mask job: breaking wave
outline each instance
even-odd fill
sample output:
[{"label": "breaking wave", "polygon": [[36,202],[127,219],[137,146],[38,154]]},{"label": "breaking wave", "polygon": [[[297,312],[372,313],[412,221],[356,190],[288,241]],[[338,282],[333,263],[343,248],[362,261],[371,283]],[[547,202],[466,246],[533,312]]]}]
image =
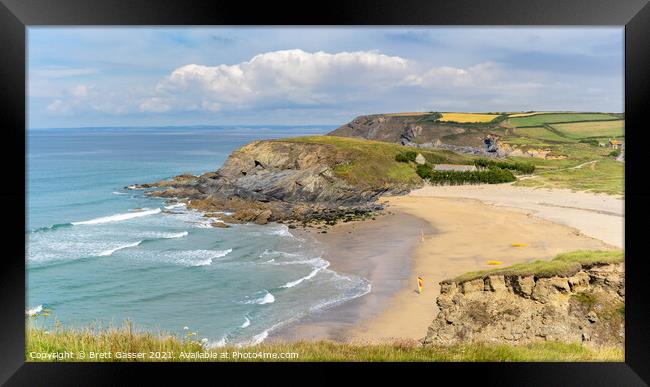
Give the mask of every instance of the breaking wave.
[{"label": "breaking wave", "polygon": [[111,249],[105,250],[97,254],[97,256],[110,256],[116,251],[132,247],[135,247],[141,244],[144,241],[140,241],[132,243],[131,243],[119,246],[115,248]]},{"label": "breaking wave", "polygon": [[241,328],[245,328],[249,326],[250,326],[251,322],[249,318],[247,317],[245,317],[245,320],[240,327]]},{"label": "breaking wave", "polygon": [[155,209],[145,209],[141,211],[126,213],[112,215],[104,217],[101,217],[85,221],[75,222],[70,223],[73,225],[92,225],[108,223],[117,222],[131,219],[141,217],[157,214],[161,212],[160,207]]},{"label": "breaking wave", "polygon": [[317,267],[313,270],[306,276],[300,278],[294,281],[287,282],[285,285],[281,286],[281,288],[290,288],[300,284],[301,283],[314,277],[322,270],[328,267],[329,266],[329,262],[322,260],[321,261],[325,263],[321,266]]},{"label": "breaking wave", "polygon": [[[176,262],[186,266],[190,266],[194,267],[199,266],[206,266],[211,265],[214,259],[223,257],[227,255],[232,252],[232,249],[225,250],[202,250],[182,251],[172,252],[176,255],[182,255],[182,257],[176,261]],[[197,255],[201,258],[196,259]]]},{"label": "breaking wave", "polygon": [[264,296],[253,300],[246,301],[243,303],[248,304],[257,304],[261,305],[268,304],[275,302],[275,296],[269,292],[265,291],[266,292]]}]

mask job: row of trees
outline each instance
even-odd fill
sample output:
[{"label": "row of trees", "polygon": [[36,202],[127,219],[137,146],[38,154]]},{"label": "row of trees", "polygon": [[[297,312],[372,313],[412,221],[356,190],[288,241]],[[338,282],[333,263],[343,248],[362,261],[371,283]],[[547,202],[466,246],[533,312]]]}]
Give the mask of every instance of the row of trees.
[{"label": "row of trees", "polygon": [[474,184],[484,183],[493,184],[511,182],[515,181],[516,179],[510,170],[493,167],[486,170],[472,171],[435,171],[428,165],[418,165],[416,169],[417,174],[423,179],[428,180],[433,184],[447,184],[451,185]]}]

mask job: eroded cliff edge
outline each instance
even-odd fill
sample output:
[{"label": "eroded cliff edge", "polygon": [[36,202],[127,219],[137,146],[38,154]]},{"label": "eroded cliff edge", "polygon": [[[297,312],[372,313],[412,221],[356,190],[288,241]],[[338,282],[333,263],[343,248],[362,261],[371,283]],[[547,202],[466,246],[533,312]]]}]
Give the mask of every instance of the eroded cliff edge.
[{"label": "eroded cliff edge", "polygon": [[441,282],[441,293],[437,300],[440,312],[429,328],[424,344],[452,344],[474,342],[520,344],[545,341],[623,346],[624,340],[624,302],[625,298],[624,265],[622,251],[606,252],[580,252],[562,255],[547,264],[539,262],[534,264],[539,270],[529,264],[525,264],[491,272],[476,273]]}]

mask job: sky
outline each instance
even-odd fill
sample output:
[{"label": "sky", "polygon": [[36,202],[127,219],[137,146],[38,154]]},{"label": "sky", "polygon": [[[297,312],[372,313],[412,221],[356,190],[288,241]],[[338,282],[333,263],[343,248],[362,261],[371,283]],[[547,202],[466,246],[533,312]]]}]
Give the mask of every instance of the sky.
[{"label": "sky", "polygon": [[341,125],[359,115],[378,113],[422,111],[484,112],[529,111],[587,111],[624,112],[624,31],[622,27],[576,28],[543,28],[447,27],[443,28],[353,27],[348,28],[282,27],[251,28],[247,27],[105,28],[77,27],[73,28],[29,27],[28,32],[28,128],[127,126],[239,125]]}]

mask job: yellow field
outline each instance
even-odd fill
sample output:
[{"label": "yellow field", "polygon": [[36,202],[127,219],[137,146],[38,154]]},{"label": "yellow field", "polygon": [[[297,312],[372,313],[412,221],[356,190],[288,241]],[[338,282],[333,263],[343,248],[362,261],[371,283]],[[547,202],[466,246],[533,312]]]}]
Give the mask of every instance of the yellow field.
[{"label": "yellow field", "polygon": [[495,118],[499,116],[495,114],[469,113],[442,113],[442,117],[439,121],[450,121],[462,123],[483,123],[492,121]]}]

